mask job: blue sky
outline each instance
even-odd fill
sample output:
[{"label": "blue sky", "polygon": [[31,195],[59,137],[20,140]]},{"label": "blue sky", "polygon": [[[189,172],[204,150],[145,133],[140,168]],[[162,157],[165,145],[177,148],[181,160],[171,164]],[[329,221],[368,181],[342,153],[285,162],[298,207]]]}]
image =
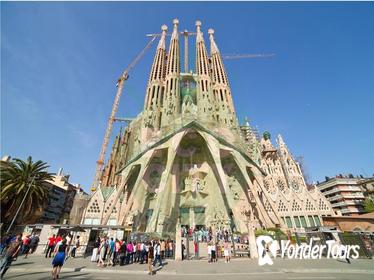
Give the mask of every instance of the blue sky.
[{"label": "blue sky", "polygon": [[[232,60],[225,61],[238,116],[241,122],[247,115],[260,132],[270,131],[273,139],[280,133],[295,156],[303,156],[306,168],[312,180],[316,181],[340,173],[372,175],[374,170],[374,3],[332,2],[328,3],[310,2],[295,3],[285,2],[261,3],[243,2],[229,3],[219,2],[103,3],[94,2],[16,3],[1,3],[1,155],[24,158],[30,155],[49,163],[54,173],[60,167],[70,174],[72,182],[81,183],[87,190],[91,184],[99,151],[114,97],[116,80],[122,71],[147,42],[145,34],[158,32],[165,22],[171,29],[173,17],[179,18],[181,29],[193,30],[195,21],[200,19],[207,42],[207,28],[214,28],[216,41],[222,54],[275,53],[271,58]],[[125,87],[118,116],[135,117],[142,109],[146,85],[156,43],[133,71]],[[115,131],[120,130],[117,123]]]}]

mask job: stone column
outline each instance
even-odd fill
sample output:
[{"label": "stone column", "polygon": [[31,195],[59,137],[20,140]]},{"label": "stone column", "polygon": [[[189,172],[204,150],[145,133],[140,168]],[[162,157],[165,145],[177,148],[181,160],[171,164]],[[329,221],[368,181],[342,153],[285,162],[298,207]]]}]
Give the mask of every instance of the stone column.
[{"label": "stone column", "polygon": [[177,223],[176,227],[175,242],[175,260],[180,261],[182,260],[182,249],[181,242],[182,244],[181,235],[181,228],[180,219],[179,217]]},{"label": "stone column", "polygon": [[247,219],[248,238],[249,247],[250,255],[251,259],[256,258],[258,258],[258,255],[256,243],[255,233],[253,225],[252,213],[251,210],[246,210],[248,211],[244,211],[244,213]]}]

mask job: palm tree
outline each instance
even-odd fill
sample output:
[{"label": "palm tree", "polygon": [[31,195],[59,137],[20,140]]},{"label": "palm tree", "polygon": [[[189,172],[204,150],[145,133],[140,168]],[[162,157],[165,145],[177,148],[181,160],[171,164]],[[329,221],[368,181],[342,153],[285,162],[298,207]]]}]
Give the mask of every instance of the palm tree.
[{"label": "palm tree", "polygon": [[[25,161],[16,158],[11,161],[0,161],[0,179],[1,191],[0,195],[1,207],[1,217],[3,223],[8,223],[14,216],[24,197],[26,197],[17,219],[20,223],[34,222],[37,215],[42,213],[42,211],[48,200],[49,187],[46,181],[53,179],[53,173],[47,172],[48,164],[40,160],[33,163],[31,155]],[[28,192],[29,185],[30,187]]]}]

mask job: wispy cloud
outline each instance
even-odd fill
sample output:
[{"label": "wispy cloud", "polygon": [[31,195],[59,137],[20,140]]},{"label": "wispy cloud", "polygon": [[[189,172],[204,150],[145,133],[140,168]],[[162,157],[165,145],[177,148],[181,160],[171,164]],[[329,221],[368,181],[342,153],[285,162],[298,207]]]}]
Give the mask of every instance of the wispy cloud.
[{"label": "wispy cloud", "polygon": [[77,144],[78,144],[83,148],[87,149],[95,147],[97,144],[97,140],[95,136],[91,133],[83,129],[73,125],[69,125],[69,129],[71,136],[77,140]]}]

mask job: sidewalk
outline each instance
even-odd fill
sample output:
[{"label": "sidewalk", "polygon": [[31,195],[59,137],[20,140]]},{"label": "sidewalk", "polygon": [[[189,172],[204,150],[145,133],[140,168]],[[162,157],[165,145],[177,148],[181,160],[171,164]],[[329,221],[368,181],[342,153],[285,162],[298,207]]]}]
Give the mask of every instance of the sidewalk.
[{"label": "sidewalk", "polygon": [[[176,261],[172,260],[165,260],[165,264],[163,268],[158,268],[156,265],[157,274],[172,275],[233,275],[267,274],[288,273],[330,273],[369,274],[374,276],[374,260],[358,259],[360,260],[351,260],[351,264],[341,261],[331,259],[311,260],[291,260],[275,259],[273,265],[258,266],[257,260],[251,260],[247,258],[234,259],[229,263],[225,263],[222,258],[216,263],[209,263],[205,260]],[[73,259],[69,258],[65,263],[63,270],[67,272],[109,273],[130,274],[147,274],[147,264],[134,264],[120,266],[100,268],[94,263],[90,262],[89,258],[77,258]],[[8,272],[31,272],[46,272],[51,270],[51,258],[47,259],[43,256],[36,256],[32,255],[25,259],[21,257],[13,263]]]}]

